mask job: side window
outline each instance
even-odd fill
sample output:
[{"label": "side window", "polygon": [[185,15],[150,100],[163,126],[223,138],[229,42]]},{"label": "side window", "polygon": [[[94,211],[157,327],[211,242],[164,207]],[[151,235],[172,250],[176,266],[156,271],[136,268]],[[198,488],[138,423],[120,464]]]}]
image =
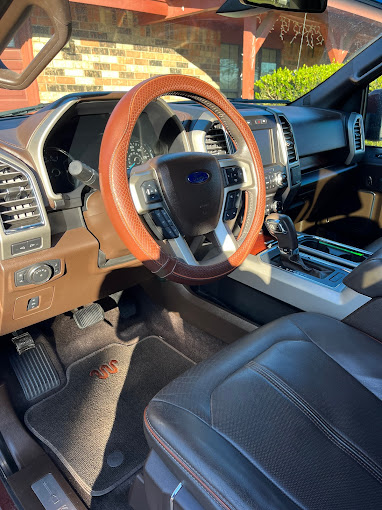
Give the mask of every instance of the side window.
[{"label": "side window", "polygon": [[380,77],[371,83],[369,89],[368,101],[365,128],[366,145],[378,147],[382,147],[382,77]]}]

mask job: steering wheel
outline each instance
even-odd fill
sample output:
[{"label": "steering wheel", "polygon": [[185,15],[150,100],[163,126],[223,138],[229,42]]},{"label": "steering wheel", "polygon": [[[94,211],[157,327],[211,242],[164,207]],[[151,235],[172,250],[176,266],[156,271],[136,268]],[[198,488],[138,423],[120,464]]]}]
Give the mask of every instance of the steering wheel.
[{"label": "steering wheel", "polygon": [[[99,166],[101,191],[107,212],[113,225],[130,252],[152,272],[161,277],[185,284],[205,284],[228,274],[240,265],[249,254],[256,240],[263,223],[265,211],[265,184],[262,162],[256,142],[246,121],[221,93],[207,83],[196,78],[179,75],[166,75],[152,78],[140,83],[124,95],[114,109],[106,126],[101,145]],[[150,102],[164,95],[172,95],[186,97],[204,106],[218,118],[233,140],[237,150],[234,154],[217,157],[207,153],[185,152],[156,157],[143,164],[133,168],[128,179],[126,165],[127,153],[133,129],[141,113]],[[212,249],[208,255],[199,260],[195,257],[193,248],[198,240],[206,238],[211,242]],[[236,238],[232,231],[241,195],[246,205],[241,230]],[[148,188],[157,200],[153,203],[144,198]],[[156,239],[148,225],[159,229],[161,239]]]}]

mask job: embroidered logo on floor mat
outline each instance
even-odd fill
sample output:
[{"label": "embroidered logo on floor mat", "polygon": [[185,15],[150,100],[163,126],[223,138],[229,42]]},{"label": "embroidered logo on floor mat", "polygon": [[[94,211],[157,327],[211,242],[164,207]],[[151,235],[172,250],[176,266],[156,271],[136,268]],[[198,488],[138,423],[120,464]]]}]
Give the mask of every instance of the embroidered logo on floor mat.
[{"label": "embroidered logo on floor mat", "polygon": [[95,369],[90,372],[90,376],[93,377],[97,377],[100,379],[106,379],[108,378],[110,374],[114,374],[118,372],[118,369],[116,365],[118,364],[118,360],[112,360],[107,364],[103,364],[98,368],[100,369]]}]

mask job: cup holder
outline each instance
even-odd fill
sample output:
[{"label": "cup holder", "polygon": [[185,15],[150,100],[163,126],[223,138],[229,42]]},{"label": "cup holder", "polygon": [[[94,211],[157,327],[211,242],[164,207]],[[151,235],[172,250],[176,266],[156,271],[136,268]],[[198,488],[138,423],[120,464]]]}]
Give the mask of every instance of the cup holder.
[{"label": "cup holder", "polygon": [[347,260],[358,263],[360,263],[367,259],[367,257],[363,255],[357,254],[347,253],[343,253],[340,257]]},{"label": "cup holder", "polygon": [[367,259],[368,257],[358,252],[356,248],[352,249],[351,247],[342,247],[333,243],[333,245],[329,240],[325,241],[312,238],[314,239],[303,239],[299,242],[299,246],[303,248],[304,247],[311,249],[347,260],[356,263],[360,263]]}]

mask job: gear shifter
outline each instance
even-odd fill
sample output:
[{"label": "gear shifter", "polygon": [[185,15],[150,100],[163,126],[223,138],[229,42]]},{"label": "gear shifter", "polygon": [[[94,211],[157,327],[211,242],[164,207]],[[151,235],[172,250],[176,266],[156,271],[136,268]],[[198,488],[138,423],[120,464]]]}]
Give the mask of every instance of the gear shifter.
[{"label": "gear shifter", "polygon": [[307,266],[300,256],[296,231],[293,222],[289,216],[283,214],[273,213],[266,217],[265,224],[270,234],[276,238],[280,252],[281,263],[285,267],[305,273],[307,273],[318,278],[321,278],[321,272],[315,268]]}]

